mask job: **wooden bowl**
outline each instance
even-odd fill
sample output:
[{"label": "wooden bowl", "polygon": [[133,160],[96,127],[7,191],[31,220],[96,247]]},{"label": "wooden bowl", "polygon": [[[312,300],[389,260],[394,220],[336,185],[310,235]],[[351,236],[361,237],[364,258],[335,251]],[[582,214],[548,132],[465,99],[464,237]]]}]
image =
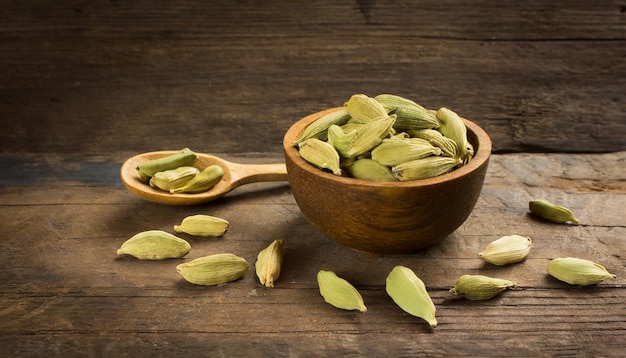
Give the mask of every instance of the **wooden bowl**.
[{"label": "wooden bowl", "polygon": [[473,209],[481,192],[487,169],[492,146],[491,140],[484,130],[471,121],[463,119],[467,127],[468,139],[475,149],[475,155],[469,163],[449,173],[437,177],[413,181],[381,183],[337,176],[320,170],[302,159],[293,145],[306,126],[325,114],[339,109],[333,108],[309,115],[296,122],[285,134],[283,143],[285,159],[290,186],[297,204],[304,215],[315,227],[328,237],[345,246],[361,252],[381,254],[409,253],[429,247],[439,242],[455,231],[467,218]]}]

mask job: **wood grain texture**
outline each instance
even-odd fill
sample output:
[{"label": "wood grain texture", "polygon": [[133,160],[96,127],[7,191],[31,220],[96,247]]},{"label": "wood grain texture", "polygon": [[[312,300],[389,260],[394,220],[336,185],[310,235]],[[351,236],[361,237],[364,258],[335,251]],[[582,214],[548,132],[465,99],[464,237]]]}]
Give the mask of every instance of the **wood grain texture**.
[{"label": "wood grain texture", "polygon": [[626,106],[623,91],[626,86],[626,21],[622,2],[534,1],[504,6],[498,1],[431,1],[423,2],[335,1],[297,2],[265,1],[212,2],[192,1],[164,2],[146,1],[70,2],[63,4],[34,0],[6,2],[0,17],[0,69],[0,152],[40,153],[47,152],[71,153],[78,150],[90,154],[177,149],[187,146],[209,153],[280,152],[282,135],[291,124],[307,114],[342,104],[353,93],[393,93],[411,98],[430,108],[448,106],[484,127],[493,138],[495,152],[605,152],[626,150]]},{"label": "wood grain texture", "polygon": [[[626,179],[622,170],[626,152],[599,155],[529,154],[493,155],[480,201],[467,221],[440,245],[412,255],[369,256],[342,247],[320,234],[303,218],[287,185],[276,183],[254,184],[242,187],[211,204],[188,207],[167,206],[147,202],[126,191],[111,172],[114,166],[100,157],[76,156],[74,160],[56,155],[45,159],[27,156],[10,159],[35,172],[63,172],[73,179],[42,176],[41,182],[21,182],[18,177],[0,187],[0,214],[5,219],[0,226],[0,281],[0,347],[13,356],[48,355],[175,356],[185,354],[240,356],[501,356],[506,350],[512,356],[621,356],[626,339],[626,254],[625,235]],[[177,263],[213,253],[232,252],[254,263],[257,252],[278,237],[286,240],[287,250],[283,271],[273,290],[261,286],[252,271],[239,281],[216,287],[199,287],[187,283],[174,271]],[[187,238],[193,246],[189,256],[183,259],[149,263],[114,255],[120,244],[138,231],[152,229],[171,230],[184,216],[199,213],[217,215],[232,222],[224,238]],[[384,292],[384,277],[396,265],[409,266],[424,280],[437,308],[439,326],[432,331],[418,319],[402,312]],[[544,269],[550,258],[568,256],[587,258],[605,265],[617,278],[592,287],[571,287],[548,276]],[[363,314],[338,310],[323,302],[314,279],[319,269],[332,270],[353,283],[363,295],[369,311]],[[459,276],[470,272],[514,280],[519,286],[490,301],[476,302],[455,299],[447,293]],[[513,233],[531,237],[534,245],[528,258],[520,264],[502,267],[485,264],[475,255],[492,240]],[[543,197],[570,207],[582,221],[581,225],[556,225],[528,216],[527,201],[536,197]],[[230,161],[277,162],[281,157],[263,156],[240,158],[224,156]],[[84,167],[105,175],[97,182]],[[121,155],[109,159],[119,166],[125,158]]]}]

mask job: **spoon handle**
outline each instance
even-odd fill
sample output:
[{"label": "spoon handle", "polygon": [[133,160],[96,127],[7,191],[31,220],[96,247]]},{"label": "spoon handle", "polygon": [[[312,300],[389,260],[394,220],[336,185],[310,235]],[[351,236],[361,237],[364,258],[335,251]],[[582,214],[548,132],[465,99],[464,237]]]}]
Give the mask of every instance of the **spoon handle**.
[{"label": "spoon handle", "polygon": [[231,179],[231,187],[233,188],[241,185],[258,182],[284,181],[288,181],[286,166],[284,163],[276,164],[247,164],[229,163]]}]

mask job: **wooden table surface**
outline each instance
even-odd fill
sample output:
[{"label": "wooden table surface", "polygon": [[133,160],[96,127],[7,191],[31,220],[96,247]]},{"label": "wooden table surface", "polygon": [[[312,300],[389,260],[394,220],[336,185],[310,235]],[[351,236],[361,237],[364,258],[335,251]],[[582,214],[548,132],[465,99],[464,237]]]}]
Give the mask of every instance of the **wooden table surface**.
[{"label": "wooden table surface", "polygon": [[[155,356],[342,356],[624,356],[626,339],[626,5],[621,1],[529,1],[525,2],[375,1],[65,1],[5,1],[0,20],[0,356],[82,356],[120,357]],[[316,230],[302,215],[286,182],[247,185],[212,203],[193,206],[167,206],[144,201],[124,189],[119,177],[120,165],[129,157],[145,151],[188,148],[243,163],[283,163],[281,140],[288,126],[307,114],[341,104],[354,93],[391,93],[409,97],[428,108],[449,107],[482,126],[493,139],[493,153],[480,199],[464,225],[438,245],[412,255],[365,255],[338,245]],[[228,252],[244,257],[253,266],[257,253],[275,239],[285,239],[287,250],[282,273],[274,288],[262,287],[252,269],[240,280],[213,288],[187,284],[174,269],[179,263],[210,254]],[[184,259],[145,261],[115,255],[119,245],[138,232],[155,228],[173,233],[173,226],[191,214],[209,214],[227,219],[232,224],[224,237],[205,239],[182,235],[193,247]],[[384,290],[385,277],[396,264],[410,267],[425,283],[436,306],[439,325],[434,329],[398,308]],[[570,286],[546,275],[546,265],[552,257],[581,257],[602,264],[618,277],[590,287]],[[368,312],[341,311],[325,303],[317,288],[316,272],[329,269],[353,283],[363,296]],[[462,274],[481,274],[513,280],[518,286],[489,301],[454,299],[448,291]],[[484,263],[476,255],[490,242],[510,233],[531,237],[534,245],[526,261],[501,268]],[[528,215],[527,202],[540,196],[571,208],[582,224],[559,226]]]}]

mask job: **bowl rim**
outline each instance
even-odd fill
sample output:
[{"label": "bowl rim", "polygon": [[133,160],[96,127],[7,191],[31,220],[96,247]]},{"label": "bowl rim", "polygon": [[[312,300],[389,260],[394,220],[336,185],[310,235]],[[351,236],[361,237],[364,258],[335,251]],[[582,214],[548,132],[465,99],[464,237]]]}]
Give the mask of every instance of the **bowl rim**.
[{"label": "bowl rim", "polygon": [[477,124],[463,117],[461,117],[468,130],[472,132],[476,138],[476,143],[478,148],[469,163],[448,173],[438,176],[430,178],[407,181],[387,182],[376,182],[355,178],[340,176],[335,175],[322,170],[310,164],[298,155],[298,150],[293,144],[305,128],[311,123],[325,114],[333,112],[341,109],[344,107],[334,107],[307,115],[294,123],[286,132],[283,139],[283,147],[285,155],[294,163],[303,170],[312,175],[316,175],[329,180],[347,185],[357,185],[375,188],[410,188],[432,186],[455,180],[465,176],[473,172],[488,162],[492,148],[492,141],[486,132]]}]

